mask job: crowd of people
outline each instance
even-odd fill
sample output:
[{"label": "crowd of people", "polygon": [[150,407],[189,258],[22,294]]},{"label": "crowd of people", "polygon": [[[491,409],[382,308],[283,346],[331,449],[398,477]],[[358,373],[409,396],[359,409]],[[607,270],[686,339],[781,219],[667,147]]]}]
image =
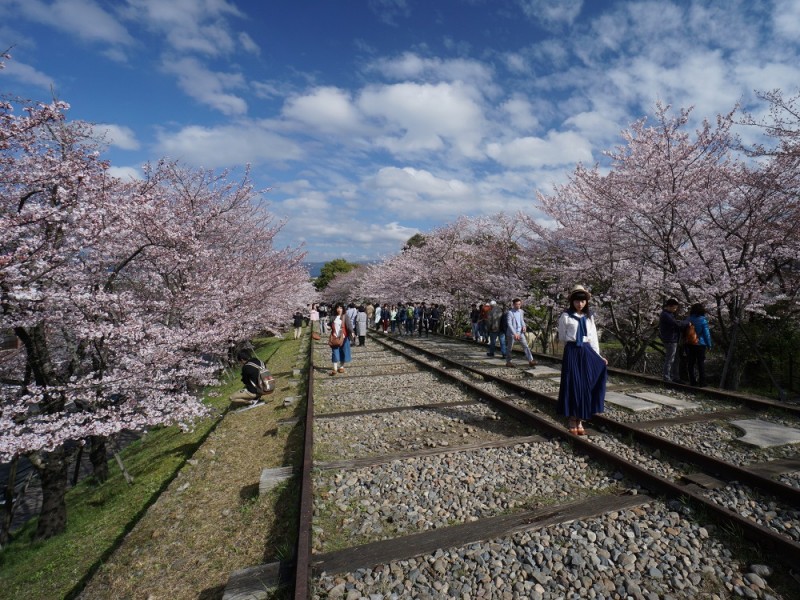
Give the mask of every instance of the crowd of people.
[{"label": "crowd of people", "polygon": [[[444,325],[443,319],[444,307],[436,303],[430,304],[423,302],[417,303],[410,302],[397,304],[379,303],[355,304],[341,305],[344,309],[352,344],[364,345],[368,328],[396,335],[424,335],[428,336],[432,333],[443,333]],[[310,306],[310,321],[314,330],[318,330],[320,335],[325,335],[329,323],[334,317],[328,318],[328,312],[334,310],[322,304]]]},{"label": "crowd of people", "polygon": [[[595,315],[590,306],[592,294],[580,284],[570,290],[567,303],[557,322],[558,339],[564,346],[557,409],[558,414],[565,418],[569,433],[585,435],[584,422],[603,412],[607,377],[608,360],[601,355]],[[306,318],[316,338],[329,335],[328,343],[331,348],[331,376],[344,373],[346,364],[352,361],[352,346],[365,346],[368,328],[387,334],[428,336],[432,333],[441,333],[444,321],[444,307],[437,304],[407,302],[396,304],[381,303],[323,305],[311,304],[307,318],[298,310],[293,317],[294,339],[298,339]],[[703,304],[692,304],[686,319],[678,319],[680,304],[676,298],[670,298],[665,303],[659,319],[659,335],[664,347],[663,379],[668,382],[680,382],[678,356],[686,366],[690,385],[706,386],[705,355],[712,342]],[[516,344],[520,345],[529,367],[536,366],[527,338],[527,330],[521,298],[514,298],[509,306],[492,300],[481,304],[473,304],[470,311],[471,337],[475,342],[487,345],[487,356],[495,357],[498,351],[506,366],[513,367],[513,349]],[[238,357],[243,366],[242,379],[246,388],[239,393],[238,401],[245,402],[258,398],[255,380],[259,365],[250,354]]]}]

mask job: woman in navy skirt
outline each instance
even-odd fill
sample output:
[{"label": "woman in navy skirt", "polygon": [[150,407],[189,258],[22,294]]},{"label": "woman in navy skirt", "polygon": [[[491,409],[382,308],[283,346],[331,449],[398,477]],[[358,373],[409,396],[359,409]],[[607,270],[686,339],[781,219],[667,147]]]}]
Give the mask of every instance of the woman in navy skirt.
[{"label": "woman in navy skirt", "polygon": [[576,285],[570,292],[568,308],[561,314],[558,323],[558,335],[564,346],[558,402],[558,414],[567,417],[569,431],[574,434],[585,435],[583,421],[590,419],[592,415],[604,412],[604,403],[607,374],[607,360],[600,356],[599,343],[593,312],[589,310],[590,293],[582,286]]}]

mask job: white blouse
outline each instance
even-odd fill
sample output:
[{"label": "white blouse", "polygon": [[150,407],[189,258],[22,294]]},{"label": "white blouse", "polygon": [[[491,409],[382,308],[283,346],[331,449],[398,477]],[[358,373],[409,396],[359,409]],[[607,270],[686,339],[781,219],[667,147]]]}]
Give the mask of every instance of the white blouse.
[{"label": "white blouse", "polygon": [[[578,328],[578,321],[570,316],[566,313],[562,313],[558,322],[558,333],[559,339],[562,343],[575,342]],[[599,355],[600,353],[598,336],[593,316],[586,316],[586,324],[587,334],[584,339],[584,343],[588,342],[593,350]]]}]

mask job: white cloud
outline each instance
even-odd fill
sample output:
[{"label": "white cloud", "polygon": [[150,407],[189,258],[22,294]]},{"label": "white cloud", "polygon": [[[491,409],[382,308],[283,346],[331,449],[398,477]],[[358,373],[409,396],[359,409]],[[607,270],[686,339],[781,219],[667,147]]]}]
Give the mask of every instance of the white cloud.
[{"label": "white cloud", "polygon": [[364,181],[364,194],[372,198],[379,198],[381,206],[390,214],[405,218],[424,219],[445,219],[474,212],[480,201],[471,185],[457,179],[443,179],[426,170],[409,167],[402,168],[392,167],[383,167],[373,176]]},{"label": "white cloud", "polygon": [[[326,193],[316,190],[307,190],[297,195],[281,201],[280,204],[285,210],[296,213],[326,215],[331,208],[331,204],[329,201]],[[278,186],[275,191],[282,192],[286,191],[283,186]]]},{"label": "white cloud", "polygon": [[165,35],[167,41],[174,50],[181,52],[196,52],[212,56],[231,53],[235,48],[236,43],[224,18],[229,16],[240,17],[244,16],[238,8],[225,0],[172,0],[168,1],[158,0],[127,0],[127,7],[123,13],[129,18],[141,22],[151,29]]},{"label": "white cloud", "polygon": [[166,72],[177,76],[179,87],[192,98],[227,115],[239,115],[247,113],[247,104],[241,97],[224,92],[228,89],[237,89],[246,87],[242,74],[234,73],[212,72],[194,58],[183,58],[172,60],[168,58],[164,61],[162,69]]},{"label": "white cloud", "polygon": [[135,150],[139,149],[140,145],[133,130],[128,127],[112,124],[93,124],[92,127],[95,135],[103,141],[111,146],[126,150]]},{"label": "white cloud", "polygon": [[397,25],[397,21],[398,17],[407,18],[410,14],[410,9],[406,0],[368,0],[368,6],[379,19],[384,23],[388,25]]},{"label": "white cloud", "polygon": [[[314,260],[331,260],[337,258],[343,258],[353,261],[364,261],[373,260],[398,252],[409,238],[420,231],[416,228],[405,226],[396,221],[367,223],[358,219],[358,227],[353,227],[353,215],[346,214],[337,215],[335,211],[325,215],[325,218],[316,218],[290,219],[275,241],[279,244],[283,241],[288,245],[295,245],[299,242],[313,242],[315,250]],[[347,235],[343,235],[342,231],[347,231]]]},{"label": "white cloud", "polygon": [[349,93],[334,87],[321,87],[313,90],[308,94],[291,98],[286,103],[283,109],[283,116],[310,126],[316,131],[331,134],[343,134],[364,131],[359,114],[352,103]]},{"label": "white cloud", "polygon": [[794,44],[797,42],[798,32],[800,32],[800,4],[795,0],[775,0],[774,4],[773,21],[773,25],[776,32],[782,37]]},{"label": "white cloud", "polygon": [[86,41],[128,46],[133,43],[133,39],[124,27],[109,13],[93,0],[58,0],[48,3],[41,0],[12,0],[8,3],[25,18],[47,25],[76,36]]},{"label": "white cloud", "polygon": [[386,134],[375,140],[377,144],[399,155],[410,153],[444,150],[446,141],[461,156],[480,158],[481,153],[478,147],[486,124],[481,107],[476,100],[475,90],[461,84],[440,83],[435,85],[430,84],[402,83],[388,86],[371,86],[362,91],[356,103],[365,114],[386,124]]},{"label": "white cloud", "polygon": [[530,18],[538,20],[547,25],[558,24],[570,24],[577,18],[582,8],[583,0],[517,0],[524,14]]},{"label": "white cloud", "polygon": [[260,55],[260,48],[256,42],[245,32],[240,32],[238,35],[239,42],[244,49],[249,53],[255,55]]},{"label": "white cloud", "polygon": [[535,129],[539,123],[538,119],[533,113],[533,108],[528,99],[521,95],[515,94],[514,96],[502,104],[501,109],[507,114],[512,126],[518,130],[527,131]]},{"label": "white cloud", "polygon": [[394,193],[401,195],[412,194],[433,198],[450,200],[467,197],[472,193],[471,187],[459,180],[438,178],[428,171],[407,167],[402,169],[394,167],[384,167],[379,170],[377,174],[372,180],[373,185],[377,188],[385,190],[390,190]]},{"label": "white cloud", "polygon": [[698,48],[684,59],[680,65],[668,66],[646,58],[639,58],[626,65],[620,65],[607,71],[608,80],[616,86],[620,98],[636,104],[642,114],[651,112],[656,99],[677,107],[696,106],[698,115],[712,117],[719,112],[728,112],[738,100],[743,90],[732,78],[730,68],[718,51],[704,51]]},{"label": "white cloud", "polygon": [[761,64],[749,63],[741,64],[735,66],[736,79],[741,82],[740,88],[742,92],[765,91],[776,89],[781,89],[789,93],[797,89],[800,78],[800,62],[793,65],[784,63],[772,62],[759,63]]},{"label": "white cloud", "polygon": [[527,73],[530,69],[525,57],[521,54],[517,52],[512,52],[504,54],[503,58],[507,68],[514,73]]},{"label": "white cloud", "polygon": [[578,162],[592,162],[591,144],[587,139],[574,132],[549,131],[546,138],[534,137],[522,137],[507,143],[490,143],[487,147],[487,154],[502,165],[511,168],[525,168],[562,165],[568,166]]},{"label": "white cloud", "polygon": [[55,84],[54,79],[46,74],[39,71],[30,65],[21,63],[17,60],[5,61],[5,68],[0,71],[0,77],[6,76],[14,78],[24,84],[30,84],[48,90]]},{"label": "white cloud", "polygon": [[296,160],[302,158],[304,152],[297,143],[265,129],[254,123],[245,123],[211,128],[196,126],[186,127],[176,132],[160,132],[156,148],[158,154],[186,161],[191,165],[211,168],[239,166],[245,164],[279,163],[285,160]]},{"label": "white cloud", "polygon": [[369,66],[369,70],[378,70],[385,78],[400,80],[418,80],[434,82],[441,81],[468,83],[481,88],[488,88],[483,91],[488,92],[493,80],[493,71],[490,66],[475,60],[457,58],[453,59],[425,58],[411,52],[406,52],[398,57],[378,59]]},{"label": "white cloud", "polygon": [[142,171],[139,168],[126,166],[111,166],[108,170],[108,172],[111,176],[116,177],[125,181],[139,181],[143,179]]},{"label": "white cloud", "polygon": [[609,143],[613,140],[618,138],[622,127],[620,123],[624,123],[626,115],[617,108],[610,106],[597,106],[595,110],[580,112],[565,120],[564,124],[575,129],[583,137],[597,142]]}]

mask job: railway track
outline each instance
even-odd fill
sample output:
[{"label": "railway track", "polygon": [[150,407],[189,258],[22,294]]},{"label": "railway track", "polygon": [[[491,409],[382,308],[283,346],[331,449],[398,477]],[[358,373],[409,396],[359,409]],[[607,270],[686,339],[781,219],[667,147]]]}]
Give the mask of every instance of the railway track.
[{"label": "railway track", "polygon": [[[800,485],[791,473],[798,458],[797,445],[764,451],[722,451],[731,420],[758,415],[800,429],[798,413],[773,402],[711,393],[695,399],[696,408],[679,411],[665,407],[648,419],[610,406],[606,415],[594,418],[587,438],[570,436],[554,414],[557,362],[527,373],[484,358],[485,347],[436,337],[412,340],[372,335],[366,347],[353,349],[354,359],[344,375],[327,376],[328,347],[318,342],[311,351],[306,442],[295,598],[431,598],[694,597],[715,593],[720,597],[782,597],[768,586],[769,579],[792,584],[792,567],[800,563]],[[763,551],[765,566],[736,561],[741,548],[731,548],[731,534],[741,534]],[[652,381],[616,371],[611,377],[608,390],[620,393],[652,387]],[[712,422],[718,431],[718,440],[710,432],[692,433]],[[780,480],[764,464],[780,464]],[[677,388],[669,390],[678,400],[689,391]]]}]

